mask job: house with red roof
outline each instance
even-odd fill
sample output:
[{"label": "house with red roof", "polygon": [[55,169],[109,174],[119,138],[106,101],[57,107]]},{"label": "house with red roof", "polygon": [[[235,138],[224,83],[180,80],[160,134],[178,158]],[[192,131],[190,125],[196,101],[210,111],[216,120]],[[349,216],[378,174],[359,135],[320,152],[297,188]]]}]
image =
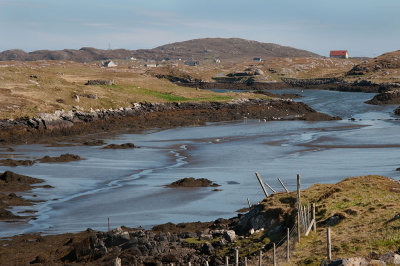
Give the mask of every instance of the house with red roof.
[{"label": "house with red roof", "polygon": [[347,50],[333,50],[331,51],[330,52],[330,57],[335,58],[342,58],[346,59],[348,58],[348,54]]}]

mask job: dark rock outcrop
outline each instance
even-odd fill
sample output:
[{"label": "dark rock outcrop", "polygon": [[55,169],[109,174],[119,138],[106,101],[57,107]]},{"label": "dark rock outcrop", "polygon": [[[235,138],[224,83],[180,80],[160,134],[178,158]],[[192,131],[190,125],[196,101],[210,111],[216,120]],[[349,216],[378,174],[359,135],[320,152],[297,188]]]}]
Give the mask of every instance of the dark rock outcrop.
[{"label": "dark rock outcrop", "polygon": [[373,99],[366,101],[366,103],[376,105],[395,104],[400,104],[400,91],[398,90],[394,90],[390,91],[384,92],[378,94],[373,97]]},{"label": "dark rock outcrop", "polygon": [[111,144],[107,145],[101,149],[132,149],[136,147],[133,143],[125,143],[123,144],[119,144],[121,145],[115,144]]},{"label": "dark rock outcrop", "polygon": [[348,82],[344,80],[337,78],[328,78],[306,79],[284,78],[281,80],[292,87],[296,87],[310,89],[321,89],[342,91],[361,92],[367,92],[376,93],[386,91],[393,87],[398,85],[392,84],[377,84],[367,80],[361,80],[352,82]]},{"label": "dark rock outcrop", "polygon": [[215,187],[219,186],[219,185],[205,178],[202,178],[196,179],[192,177],[188,177],[190,178],[184,178],[176,181],[166,186],[169,187],[173,188],[190,187]]},{"label": "dark rock outcrop", "polygon": [[40,159],[38,159],[39,162],[44,163],[53,163],[68,162],[82,160],[82,159],[80,156],[72,154],[62,154],[61,156],[55,157],[46,156]]}]

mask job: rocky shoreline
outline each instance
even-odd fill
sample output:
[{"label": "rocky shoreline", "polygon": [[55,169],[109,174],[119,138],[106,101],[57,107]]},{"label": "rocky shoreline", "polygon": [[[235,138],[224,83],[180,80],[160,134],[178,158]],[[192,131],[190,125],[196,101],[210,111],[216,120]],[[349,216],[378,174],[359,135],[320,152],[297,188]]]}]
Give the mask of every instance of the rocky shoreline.
[{"label": "rocky shoreline", "polygon": [[53,114],[41,114],[37,117],[31,118],[23,118],[12,120],[0,120],[0,144],[17,143],[34,143],[38,141],[45,141],[51,138],[78,135],[124,129],[139,130],[154,128],[159,128],[194,125],[201,125],[207,122],[215,122],[248,119],[259,119],[264,121],[279,120],[302,120],[315,121],[339,119],[317,112],[305,104],[286,99],[265,100],[261,99],[248,100],[242,99],[229,102],[205,102],[193,103],[189,102],[179,103],[133,103],[131,107],[103,110],[93,110],[89,112],[79,111],[57,111]]},{"label": "rocky shoreline", "polygon": [[326,78],[306,79],[286,78],[282,78],[282,82],[252,82],[248,83],[234,82],[223,82],[219,81],[213,82],[209,82],[195,81],[191,82],[187,81],[183,82],[179,80],[174,82],[178,85],[203,89],[215,89],[238,90],[260,91],[267,90],[294,88],[330,90],[352,92],[380,93],[395,88],[400,88],[400,84],[396,83],[384,83],[380,84],[365,80],[350,82],[337,78]]},{"label": "rocky shoreline", "polygon": [[[239,248],[240,264],[246,256],[248,265],[257,265],[259,250],[263,252],[265,265],[272,265],[271,251],[273,244],[285,237],[287,228],[295,228],[297,212],[296,200],[296,191],[290,192],[276,192],[250,208],[248,213],[229,219],[219,219],[209,222],[198,222],[174,224],[170,223],[155,226],[150,230],[121,226],[105,232],[88,229],[82,232],[43,236],[39,233],[21,235],[0,239],[0,265],[24,265],[33,264],[56,265],[76,264],[81,265],[162,265],[186,265],[190,262],[194,265],[223,265],[226,257],[233,263],[235,256],[235,250]],[[302,200],[316,202],[317,232],[311,232],[311,237],[302,236],[302,245],[295,244],[296,236],[291,237],[291,244],[297,252],[291,259],[292,265],[355,265],[350,263],[361,262],[365,265],[397,265],[400,260],[400,250],[396,251],[396,244],[380,249],[363,248],[371,238],[381,239],[383,230],[389,230],[397,225],[400,218],[396,203],[399,197],[400,185],[399,181],[379,176],[362,176],[346,179],[336,184],[318,184],[302,191]],[[345,232],[347,236],[341,238],[334,234],[333,254],[336,260],[329,262],[324,260],[325,246],[320,244],[325,240],[325,226],[330,226],[334,232]],[[366,199],[366,206],[352,204],[359,201],[359,196],[355,191],[372,195],[372,199]],[[337,207],[337,199],[344,198],[351,207],[341,210]],[[361,231],[355,231],[349,226],[360,220],[364,222],[359,225]],[[371,221],[371,216],[378,220],[376,212],[380,212],[379,220],[374,222],[374,227],[364,221]],[[382,199],[382,192],[390,199],[381,203],[375,199]],[[360,245],[361,249],[347,249],[349,245]],[[286,245],[277,243],[277,249],[286,250]],[[349,239],[358,239],[354,243]],[[285,257],[281,254],[281,262]]]}]

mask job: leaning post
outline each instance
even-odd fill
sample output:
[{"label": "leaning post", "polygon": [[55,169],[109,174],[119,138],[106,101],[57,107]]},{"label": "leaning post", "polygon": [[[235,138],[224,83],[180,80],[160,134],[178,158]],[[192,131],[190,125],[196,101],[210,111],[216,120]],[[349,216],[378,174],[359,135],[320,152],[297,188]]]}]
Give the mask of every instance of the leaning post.
[{"label": "leaning post", "polygon": [[270,196],[269,195],[265,187],[263,182],[262,181],[261,177],[260,177],[258,172],[255,173],[258,180],[263,190],[266,197]]},{"label": "leaning post", "polygon": [[289,191],[281,180],[280,178],[277,178],[280,183],[288,194]]}]

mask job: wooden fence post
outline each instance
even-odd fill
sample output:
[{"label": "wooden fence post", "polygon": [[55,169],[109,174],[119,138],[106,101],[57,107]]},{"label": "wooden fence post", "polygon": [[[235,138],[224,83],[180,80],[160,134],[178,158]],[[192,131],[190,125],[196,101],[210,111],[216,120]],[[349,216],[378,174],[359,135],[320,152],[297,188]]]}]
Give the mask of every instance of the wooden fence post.
[{"label": "wooden fence post", "polygon": [[300,243],[300,237],[301,233],[300,226],[300,210],[298,210],[297,215],[297,236],[298,234],[297,238],[297,242]]},{"label": "wooden fence post", "polygon": [[262,266],[262,252],[260,249],[259,254],[259,266]]},{"label": "wooden fence post", "polygon": [[313,231],[316,232],[316,222],[315,207],[315,203],[313,203],[311,204],[312,208],[312,218],[314,221],[313,227]]},{"label": "wooden fence post", "polygon": [[281,180],[280,178],[277,178],[280,183],[283,187],[287,193],[289,192],[285,185],[284,184]]},{"label": "wooden fence post", "polygon": [[330,262],[332,258],[331,249],[331,231],[329,225],[327,228],[327,258],[329,262]]},{"label": "wooden fence post", "polygon": [[267,183],[264,184],[274,193],[276,193],[276,191]]},{"label": "wooden fence post", "polygon": [[297,203],[300,210],[301,203],[300,192],[300,174],[297,174]]},{"label": "wooden fence post", "polygon": [[247,266],[247,257],[245,257],[244,260],[244,266]]},{"label": "wooden fence post", "polygon": [[290,230],[291,229],[287,228],[287,245],[286,256],[288,262],[290,259]]},{"label": "wooden fence post", "polygon": [[305,210],[305,206],[302,206],[302,213],[301,211],[302,215],[302,223],[304,231],[306,231],[306,219]]},{"label": "wooden fence post", "polygon": [[273,243],[273,266],[276,266],[276,245],[277,244]]},{"label": "wooden fence post", "polygon": [[263,182],[262,181],[262,180],[259,175],[257,171],[256,173],[255,173],[258,180],[263,190],[266,197],[270,196],[269,195],[265,187]]},{"label": "wooden fence post", "polygon": [[236,249],[235,252],[235,265],[238,266],[239,266],[239,249]]},{"label": "wooden fence post", "polygon": [[225,258],[225,265],[228,266],[229,266],[229,259],[227,255]]},{"label": "wooden fence post", "polygon": [[309,225],[305,233],[305,236],[309,236],[307,235],[309,234],[311,230],[313,225],[314,225],[315,221],[314,218]]}]

